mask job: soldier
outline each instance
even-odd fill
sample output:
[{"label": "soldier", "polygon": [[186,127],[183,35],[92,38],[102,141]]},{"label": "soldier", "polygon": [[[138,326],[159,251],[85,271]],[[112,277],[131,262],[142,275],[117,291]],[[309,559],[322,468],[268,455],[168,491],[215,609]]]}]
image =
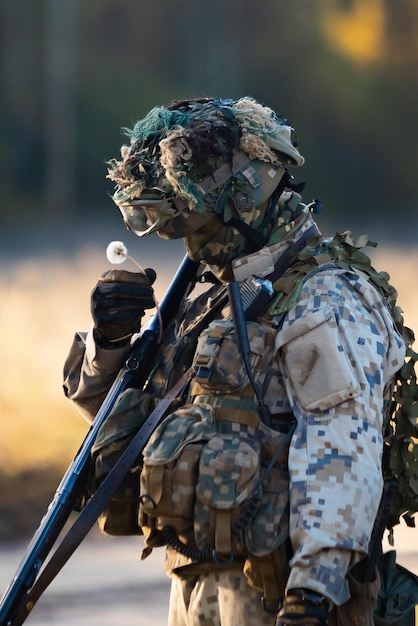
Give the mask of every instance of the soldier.
[{"label": "soldier", "polygon": [[[382,493],[382,462],[384,411],[394,375],[404,361],[405,349],[383,297],[365,273],[335,263],[336,244],[323,239],[313,218],[318,202],[304,204],[289,169],[304,165],[290,126],[270,109],[248,97],[237,100],[203,99],[173,102],[171,106],[155,108],[129,132],[130,146],[122,146],[121,159],[109,162],[109,178],[116,182],[114,199],[128,227],[140,237],[156,232],[164,239],[183,238],[189,257],[211,270],[213,282],[206,293],[187,300],[164,335],[159,359],[146,390],[126,390],[109,419],[117,431],[129,436],[192,362],[194,375],[181,401],[162,422],[144,449],[140,486],[140,525],[149,547],[167,544],[166,570],[172,579],[168,626],[304,625],[371,624],[379,579],[363,584],[353,576],[353,568],[365,560]],[[92,295],[93,330],[77,334],[65,366],[65,393],[79,408],[93,418],[119,370],[145,310],[154,306],[152,269],[142,273],[113,270],[101,276]],[[234,281],[246,286],[256,276],[256,286],[271,286],[268,300],[246,322],[250,367],[248,372],[225,298],[225,285]],[[118,451],[117,437],[100,437],[95,450],[96,476],[99,480],[107,460]]]}]

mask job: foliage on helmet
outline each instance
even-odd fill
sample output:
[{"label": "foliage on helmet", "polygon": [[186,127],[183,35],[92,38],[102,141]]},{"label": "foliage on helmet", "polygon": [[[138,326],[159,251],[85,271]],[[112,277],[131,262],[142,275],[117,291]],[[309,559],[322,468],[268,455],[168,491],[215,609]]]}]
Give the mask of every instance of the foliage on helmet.
[{"label": "foliage on helmet", "polygon": [[200,99],[173,102],[169,107],[154,107],[144,119],[137,122],[132,129],[124,129],[130,140],[130,146],[123,146],[121,152],[122,160],[113,159],[109,162],[108,177],[117,184],[118,200],[130,201],[140,197],[142,192],[156,190],[168,197],[174,195],[187,201],[191,210],[199,212],[207,209],[207,203],[203,204],[204,192],[198,183],[212,174],[225,163],[231,164],[234,153],[239,150],[247,154],[250,159],[255,159],[275,165],[292,166],[302,165],[304,161],[293,142],[293,129],[270,109],[263,106],[251,98],[245,97],[237,101],[231,100]]}]

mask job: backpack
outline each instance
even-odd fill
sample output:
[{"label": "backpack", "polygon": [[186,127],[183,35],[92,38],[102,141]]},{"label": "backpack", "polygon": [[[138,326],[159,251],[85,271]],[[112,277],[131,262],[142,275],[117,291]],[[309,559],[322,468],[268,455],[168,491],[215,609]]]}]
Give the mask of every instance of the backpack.
[{"label": "backpack", "polygon": [[405,568],[399,565],[396,561],[396,551],[389,551],[382,555],[378,565],[381,578],[381,585],[374,613],[374,620],[375,626],[416,626],[418,623],[418,577]]}]

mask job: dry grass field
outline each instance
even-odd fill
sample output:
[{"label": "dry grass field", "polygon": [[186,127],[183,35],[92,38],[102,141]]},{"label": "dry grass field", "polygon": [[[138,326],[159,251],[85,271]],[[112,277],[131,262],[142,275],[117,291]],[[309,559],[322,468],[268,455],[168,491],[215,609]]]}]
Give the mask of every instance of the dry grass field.
[{"label": "dry grass field", "polygon": [[[109,267],[101,248],[81,248],[71,257],[58,255],[28,258],[5,264],[0,269],[0,327],[2,331],[1,348],[0,407],[1,432],[0,443],[0,486],[3,501],[0,505],[0,536],[2,527],[1,520],[17,502],[27,501],[28,489],[36,501],[36,488],[43,485],[46,499],[58,484],[57,480],[72,459],[87,429],[86,423],[64,397],[62,391],[62,367],[75,329],[87,329],[90,323],[89,294],[100,273]],[[418,249],[378,248],[373,254],[374,266],[389,272],[393,283],[399,291],[399,303],[403,307],[407,324],[418,329]],[[182,256],[164,260],[156,251],[152,261],[158,275],[156,287],[157,297],[161,297]]]},{"label": "dry grass field", "polygon": [[[90,325],[89,297],[91,290],[100,274],[110,267],[102,249],[80,249],[72,259],[62,257],[28,258],[0,271],[0,292],[2,303],[0,307],[0,326],[3,330],[1,349],[2,373],[0,379],[0,414],[2,433],[0,440],[0,461],[3,471],[12,474],[22,469],[44,464],[48,465],[55,464],[66,466],[76,450],[86,429],[87,424],[65,398],[62,391],[62,368],[75,331],[88,329]],[[176,260],[173,265],[159,267],[159,277],[156,289],[158,298],[164,292],[170,277],[170,271],[176,269]],[[135,271],[134,266],[122,266]]]}]

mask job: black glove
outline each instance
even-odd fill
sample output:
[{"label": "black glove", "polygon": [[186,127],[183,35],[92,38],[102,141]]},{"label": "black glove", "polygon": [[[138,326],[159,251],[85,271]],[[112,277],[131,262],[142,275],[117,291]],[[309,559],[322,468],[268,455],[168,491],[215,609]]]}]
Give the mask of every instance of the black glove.
[{"label": "black glove", "polygon": [[296,589],[288,591],[282,607],[278,614],[275,626],[327,626],[330,607],[329,601],[323,596],[315,592],[304,589]]},{"label": "black glove", "polygon": [[155,307],[152,285],[157,275],[154,270],[147,268],[145,274],[113,269],[106,272],[101,276],[91,295],[91,312],[94,323],[94,337],[99,346],[106,348],[113,348],[122,347],[133,333],[139,331],[141,319],[144,315],[146,309]]}]

